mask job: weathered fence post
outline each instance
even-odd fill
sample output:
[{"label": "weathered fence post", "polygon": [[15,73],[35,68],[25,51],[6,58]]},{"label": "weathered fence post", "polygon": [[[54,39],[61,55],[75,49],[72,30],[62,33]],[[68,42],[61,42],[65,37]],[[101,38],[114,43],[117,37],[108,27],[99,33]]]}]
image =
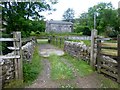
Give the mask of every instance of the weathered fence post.
[{"label": "weathered fence post", "polygon": [[118,60],[117,58],[118,66],[118,81],[120,85],[120,36],[119,34],[117,39],[118,41],[117,48],[118,46]]},{"label": "weathered fence post", "polygon": [[51,35],[51,45],[53,41],[53,37]]},{"label": "weathered fence post", "polygon": [[52,45],[54,40],[52,39],[54,39],[52,35],[51,38],[51,43]]},{"label": "weathered fence post", "polygon": [[61,36],[60,39],[60,47],[61,49],[62,40]]},{"label": "weathered fence post", "polygon": [[[2,86],[3,88],[2,83],[2,65],[0,65],[0,90],[2,90]],[[0,61],[2,61],[2,58],[0,58]]]},{"label": "weathered fence post", "polygon": [[23,78],[23,73],[22,66],[23,68],[22,63],[22,58],[21,45],[21,32],[14,32],[13,35],[14,38],[20,40],[18,41],[13,42],[15,48],[18,48],[20,50],[15,49],[14,52],[15,55],[19,55],[21,57],[19,59],[15,59],[15,71],[16,69],[15,74],[16,79],[18,79],[22,80]]},{"label": "weathered fence post", "polygon": [[56,38],[56,47],[57,45],[57,36]]},{"label": "weathered fence post", "polygon": [[101,59],[100,61],[101,57],[101,52],[100,54],[101,50],[101,40],[98,40],[97,43],[97,71],[100,73],[101,64],[100,66],[101,63]]},{"label": "weathered fence post", "polygon": [[95,54],[96,56],[95,51],[95,40],[97,37],[97,29],[96,31],[95,29],[91,31],[91,50],[90,61],[90,65],[94,68],[96,63],[96,59],[95,56],[96,58]]},{"label": "weathered fence post", "polygon": [[54,37],[54,46],[56,43],[56,37]]}]

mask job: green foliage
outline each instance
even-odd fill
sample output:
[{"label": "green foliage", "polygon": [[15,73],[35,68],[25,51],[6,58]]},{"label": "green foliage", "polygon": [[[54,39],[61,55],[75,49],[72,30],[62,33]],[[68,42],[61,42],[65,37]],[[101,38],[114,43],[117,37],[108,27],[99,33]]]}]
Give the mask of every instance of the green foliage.
[{"label": "green foliage", "polygon": [[91,40],[80,40],[83,41],[87,46],[91,46]]},{"label": "green foliage", "polygon": [[61,79],[65,80],[63,79],[69,79],[73,78],[73,74],[71,69],[66,66],[61,60],[60,62],[60,57],[56,55],[51,55],[49,58],[49,60],[51,64],[52,69],[51,70],[51,78],[54,80],[63,80]]},{"label": "green foliage", "polygon": [[101,88],[116,88],[117,90],[118,86],[118,83],[108,78],[104,78],[106,77],[102,75],[99,75],[98,78],[101,83],[100,89]]},{"label": "green foliage", "polygon": [[6,84],[4,88],[20,88],[24,87],[23,81],[21,80],[11,80],[9,84]]},{"label": "green foliage", "polygon": [[[80,19],[76,19],[75,22],[76,23],[75,26],[75,30],[76,32],[80,32],[80,31],[84,33],[82,34],[86,33],[84,34],[88,33],[89,30],[92,30],[94,26],[94,13],[96,16],[96,29],[97,29],[99,34],[107,35],[108,36],[112,37],[116,37],[116,34],[120,33],[120,27],[119,29],[120,23],[118,22],[120,22],[118,14],[119,14],[119,9],[117,10],[114,9],[111,3],[102,3],[102,2],[98,4],[93,6],[92,8],[91,6],[88,10],[88,12],[82,13],[79,18]],[[84,31],[86,32],[81,31],[83,30],[80,30],[84,28],[80,26],[88,27],[86,28],[88,28],[88,31],[85,28]],[[112,28],[112,32],[111,30],[107,30],[108,27]]]},{"label": "green foliage", "polygon": [[80,25],[76,26],[75,32],[77,33],[81,33],[81,31],[83,35],[87,35],[90,36],[91,34],[91,29],[90,31],[89,27],[85,26],[78,26]]},{"label": "green foliage", "polygon": [[22,33],[22,37],[27,37],[29,36],[31,31],[35,31],[44,32],[45,28],[45,22],[43,20],[44,18],[41,14],[40,16],[40,12],[48,10],[51,11],[53,11],[52,4],[56,4],[56,1],[47,1],[50,2],[49,4],[45,1],[41,1],[41,0],[38,2],[3,2],[0,4],[2,8],[2,20],[6,22],[8,24],[4,25],[3,23],[3,27],[7,28],[6,29],[6,33],[9,34],[14,31],[21,31]]},{"label": "green foliage", "polygon": [[33,36],[35,35],[35,32],[33,31],[31,31],[30,35]]},{"label": "green foliage", "polygon": [[64,48],[64,41],[65,41],[62,37],[62,40],[60,44],[60,39],[59,37],[56,45],[56,41],[54,37],[53,37],[50,43],[51,44],[52,44],[62,49]]},{"label": "green foliage", "polygon": [[31,27],[34,32],[38,32],[36,31],[40,32],[44,32],[45,30],[45,22],[42,20],[38,21],[33,21],[32,23],[32,27]]},{"label": "green foliage", "polygon": [[83,31],[84,27],[82,26],[78,26],[80,25],[76,26],[75,30],[73,30],[77,33],[79,33]]},{"label": "green foliage", "polygon": [[62,57],[65,58],[67,60],[68,60],[69,63],[72,63],[75,68],[78,72],[81,77],[83,77],[91,74],[92,73],[93,73],[92,67],[88,65],[85,61],[81,60],[79,60],[76,58],[70,56],[70,55],[67,54]]},{"label": "green foliage", "polygon": [[118,33],[117,31],[113,30],[108,30],[104,33],[106,33],[106,35],[112,38],[117,37]]},{"label": "green foliage", "polygon": [[25,62],[24,62],[23,66],[23,70],[24,82],[26,83],[30,83],[35,80],[41,71],[42,69],[42,65],[40,59],[41,61],[40,55],[39,57],[38,47],[35,47],[34,53],[33,56],[31,63]]}]

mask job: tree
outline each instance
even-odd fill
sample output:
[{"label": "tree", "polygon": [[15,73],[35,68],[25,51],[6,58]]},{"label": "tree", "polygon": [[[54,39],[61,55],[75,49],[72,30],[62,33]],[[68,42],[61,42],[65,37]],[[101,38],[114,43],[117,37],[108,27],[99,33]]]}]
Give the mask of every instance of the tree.
[{"label": "tree", "polygon": [[80,16],[80,24],[84,26],[87,26],[88,22],[88,13],[82,13]]},{"label": "tree", "polygon": [[[112,4],[110,3],[100,3],[96,5],[94,5],[94,6],[89,8],[88,11],[88,19],[89,23],[88,23],[91,29],[92,29],[94,25],[93,20],[94,22],[94,17],[93,17],[95,12],[96,14],[97,12],[97,18],[96,19],[97,25],[97,29],[98,29],[100,28],[98,28],[100,24],[99,25],[100,21],[104,22],[102,18],[103,16],[103,12],[104,14],[105,10],[111,10],[109,9],[113,10]],[[100,25],[100,27],[101,27],[101,26]],[[102,25],[102,27],[103,27],[103,26]],[[100,31],[101,30],[99,30],[99,31]]]},{"label": "tree", "polygon": [[64,12],[63,17],[63,19],[66,21],[68,21],[71,22],[69,21],[73,22],[74,16],[75,11],[73,9],[69,8]]},{"label": "tree", "polygon": [[[51,11],[53,11],[53,8],[50,6],[53,4],[54,4],[55,4],[55,0],[54,3],[52,0],[51,3],[53,3],[50,5],[51,4],[47,4],[49,3],[45,1],[47,0],[41,0],[38,2],[2,2],[2,20],[7,22],[7,25],[3,26],[7,29],[6,32],[7,33],[9,34],[10,33],[13,31],[21,31],[23,36],[24,35],[25,35],[26,33],[27,37],[31,31],[30,31],[33,26],[32,23],[33,25],[33,21],[37,20],[39,21],[44,19],[44,16],[40,15],[40,12],[48,10]],[[25,34],[23,34],[24,32]]]},{"label": "tree", "polygon": [[88,11],[89,12],[83,13],[81,14],[79,20],[79,24],[77,25],[87,27],[91,30],[93,29],[94,25],[94,13],[97,13],[96,18],[96,28],[100,34],[103,34],[109,36],[108,33],[109,31],[110,36],[113,35],[113,36],[117,35],[119,31],[118,32],[119,28],[119,20],[117,10],[114,9],[111,3],[100,3],[96,5],[93,5],[95,6],[89,8]]}]

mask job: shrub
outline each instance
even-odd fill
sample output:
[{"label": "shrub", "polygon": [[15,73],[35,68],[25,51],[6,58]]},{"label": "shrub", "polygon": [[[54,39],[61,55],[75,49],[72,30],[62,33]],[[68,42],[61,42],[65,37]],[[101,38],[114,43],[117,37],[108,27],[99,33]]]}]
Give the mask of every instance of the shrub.
[{"label": "shrub", "polygon": [[85,26],[77,26],[75,30],[76,33],[81,33],[81,31],[83,35],[87,35],[90,36],[91,35],[91,31],[90,31],[89,27]]},{"label": "shrub", "polygon": [[113,37],[117,37],[118,33],[117,31],[113,30],[107,30],[106,33],[107,36],[113,38]]},{"label": "shrub", "polygon": [[33,31],[31,31],[30,35],[33,36],[35,35],[35,32]]}]

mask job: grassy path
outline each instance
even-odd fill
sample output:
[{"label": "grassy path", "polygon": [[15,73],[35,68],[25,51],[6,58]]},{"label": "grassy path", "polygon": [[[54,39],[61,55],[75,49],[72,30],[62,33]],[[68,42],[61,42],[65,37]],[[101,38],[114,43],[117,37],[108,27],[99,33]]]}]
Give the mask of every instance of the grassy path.
[{"label": "grassy path", "polygon": [[[83,60],[79,61],[76,59],[70,56],[65,54],[64,56],[58,56],[54,54],[50,55],[50,57],[44,58],[46,57],[42,57],[41,60],[43,65],[43,69],[37,80],[33,82],[33,84],[27,88],[115,88],[117,87],[117,83],[114,82],[100,74],[95,73],[97,72],[92,71],[91,67],[85,63]],[[43,44],[40,44],[40,48],[39,51],[43,50],[41,49],[54,49],[58,50],[57,48],[51,45],[45,43],[41,43]],[[50,50],[46,50],[48,51]]]},{"label": "grassy path", "polygon": [[45,59],[43,59],[42,62],[44,68],[43,69],[41,73],[41,75],[39,75],[38,80],[37,78],[35,82],[34,80],[34,83],[30,86],[27,88],[57,88],[55,83],[51,81],[50,76],[51,69],[50,68],[50,64],[49,60]]}]

